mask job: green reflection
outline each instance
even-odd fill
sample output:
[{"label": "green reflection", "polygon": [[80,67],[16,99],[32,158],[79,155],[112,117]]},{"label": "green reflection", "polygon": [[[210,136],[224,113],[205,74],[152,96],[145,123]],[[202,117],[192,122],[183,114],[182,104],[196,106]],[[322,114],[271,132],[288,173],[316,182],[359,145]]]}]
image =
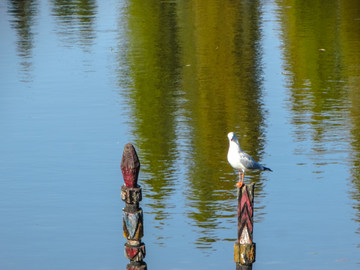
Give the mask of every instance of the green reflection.
[{"label": "green reflection", "polygon": [[[360,87],[360,36],[360,7],[357,1],[353,0],[351,1],[341,1],[339,6],[342,19],[340,40],[343,45],[343,57],[344,73],[347,80],[347,87],[349,92],[348,97],[351,103],[350,107],[351,133],[352,139],[351,143],[352,147],[352,159],[353,163],[352,170],[352,187],[351,194],[354,201],[354,208],[357,210],[355,220],[360,224]],[[360,233],[360,226],[358,228],[358,233]]]},{"label": "green reflection", "polygon": [[[340,33],[340,22],[337,16],[338,6],[332,1],[325,2],[307,1],[282,1],[278,3],[281,8],[281,15],[286,64],[285,69],[289,75],[288,87],[291,91],[291,109],[293,113],[293,124],[298,127],[296,133],[296,137],[299,142],[308,136],[315,142],[313,149],[317,152],[325,151],[323,141],[325,137],[330,135],[331,131],[341,115],[339,112],[346,106],[347,96],[347,92],[344,87],[344,77],[342,73],[341,52],[341,44],[338,37]],[[307,129],[303,129],[304,125],[310,126],[312,133],[308,134]]]},{"label": "green reflection", "polygon": [[[184,210],[192,226],[199,229],[199,237],[195,242],[198,247],[211,247],[211,243],[223,238],[216,233],[219,226],[229,226],[233,231],[236,226],[236,201],[235,174],[226,160],[228,145],[227,132],[236,131],[243,146],[254,158],[261,160],[263,149],[264,115],[262,106],[260,37],[260,1],[238,1],[186,2],[132,1],[125,7],[128,19],[126,23],[126,41],[119,40],[119,64],[127,66],[118,69],[121,87],[130,89],[121,93],[129,101],[132,131],[142,164],[142,170],[146,196],[151,199],[151,205],[156,219],[161,221],[157,227],[162,228],[171,208],[186,206]],[[262,182],[259,174],[247,176],[247,181],[257,181],[258,195],[262,194]],[[176,194],[175,186],[186,188],[181,195]],[[126,61],[120,60],[125,55]],[[123,79],[127,75],[131,79]]]},{"label": "green reflection", "polygon": [[92,45],[93,40],[97,36],[95,35],[94,26],[97,6],[95,0],[52,0],[51,2],[53,6],[52,12],[56,17],[58,25],[57,33],[59,34],[63,42],[64,42],[70,46],[74,46],[76,44],[80,44],[85,51],[89,50],[89,46]]},{"label": "green reflection", "polygon": [[[184,106],[187,119],[191,119],[188,123],[191,138],[189,156],[192,161],[187,170],[187,176],[189,183],[187,203],[191,208],[189,216],[198,227],[202,228],[201,233],[208,234],[220,226],[226,226],[219,221],[226,222],[226,216],[230,216],[228,222],[235,219],[235,176],[226,160],[228,141],[226,136],[229,131],[236,131],[244,148],[259,160],[262,150],[263,116],[261,99],[260,54],[259,42],[260,34],[260,6],[259,1],[241,1],[233,2],[226,1],[210,4],[204,2],[188,3],[185,17],[189,21],[184,21],[181,33],[182,39],[188,41],[183,45],[184,71],[183,87],[186,101]],[[249,176],[246,181],[256,181],[260,193],[262,184],[259,175]],[[202,242],[207,245],[203,238],[199,238],[198,244]]]},{"label": "green reflection", "polygon": [[[298,142],[309,140],[311,149],[306,149],[306,145],[302,144],[300,152],[304,154],[313,154],[314,159],[321,160],[325,164],[332,154],[344,149],[344,144],[350,143],[353,148],[352,184],[354,188],[351,191],[357,213],[356,221],[360,222],[360,168],[360,143],[360,113],[359,109],[360,103],[359,79],[360,55],[359,49],[360,43],[360,8],[357,0],[339,1],[277,1],[280,12],[280,17],[283,36],[286,75],[288,76],[288,87],[290,91],[291,110],[293,114],[293,123],[296,129],[295,136]],[[342,163],[337,158],[336,163]],[[317,155],[321,155],[320,159]]]},{"label": "green reflection", "polygon": [[127,7],[128,15],[128,46],[126,54],[126,58],[128,62],[128,74],[131,78],[132,90],[126,93],[131,103],[131,124],[136,142],[135,144],[143,165],[141,171],[145,178],[146,188],[146,195],[152,199],[152,207],[155,211],[156,219],[164,220],[167,215],[168,207],[172,207],[167,199],[171,195],[174,188],[174,182],[176,175],[176,161],[177,157],[176,130],[175,118],[178,107],[180,93],[178,87],[180,77],[179,70],[179,54],[176,19],[176,5],[163,4],[158,1],[131,1]]},{"label": "green reflection", "polygon": [[21,63],[22,69],[25,76],[24,80],[27,81],[31,80],[31,76],[30,72],[32,68],[32,52],[34,45],[34,38],[35,34],[32,30],[36,21],[37,12],[38,8],[38,2],[34,0],[25,1],[21,0],[9,0],[9,6],[8,13],[12,15],[13,19],[10,21],[12,28],[16,30],[17,36],[17,47],[18,55],[22,58]]}]

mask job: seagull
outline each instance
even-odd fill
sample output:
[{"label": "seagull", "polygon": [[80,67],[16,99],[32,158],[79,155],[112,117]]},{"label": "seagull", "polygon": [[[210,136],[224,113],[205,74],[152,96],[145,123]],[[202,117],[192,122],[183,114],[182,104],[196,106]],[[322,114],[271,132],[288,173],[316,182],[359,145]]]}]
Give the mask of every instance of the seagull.
[{"label": "seagull", "polygon": [[240,145],[236,136],[233,131],[227,134],[229,141],[229,148],[227,156],[228,161],[233,168],[237,170],[239,170],[239,182],[235,185],[240,188],[243,186],[244,177],[246,169],[247,170],[255,170],[268,171],[272,171],[271,169],[264,166],[257,162],[248,154],[241,149]]}]

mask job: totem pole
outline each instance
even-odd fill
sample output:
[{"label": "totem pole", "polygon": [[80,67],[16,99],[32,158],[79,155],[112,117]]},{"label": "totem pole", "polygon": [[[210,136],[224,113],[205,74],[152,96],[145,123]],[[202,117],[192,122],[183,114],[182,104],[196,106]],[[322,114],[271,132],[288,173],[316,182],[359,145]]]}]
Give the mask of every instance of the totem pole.
[{"label": "totem pole", "polygon": [[238,226],[237,228],[238,234],[237,241],[234,245],[234,260],[236,263],[236,270],[252,270],[252,263],[255,262],[255,255],[256,247],[253,241],[253,214],[254,192],[254,183],[250,183],[252,184],[247,184],[237,189],[238,208],[237,209]]},{"label": "totem pole", "polygon": [[130,263],[126,265],[126,270],[147,270],[147,266],[143,259],[145,256],[145,244],[140,241],[143,236],[143,212],[139,205],[139,203],[142,199],[141,187],[137,183],[140,167],[140,163],[136,151],[132,144],[129,143],[125,145],[121,163],[121,169],[125,184],[121,188],[121,197],[126,205],[123,209],[123,230],[124,236],[127,240],[125,247],[125,257],[129,259]]}]

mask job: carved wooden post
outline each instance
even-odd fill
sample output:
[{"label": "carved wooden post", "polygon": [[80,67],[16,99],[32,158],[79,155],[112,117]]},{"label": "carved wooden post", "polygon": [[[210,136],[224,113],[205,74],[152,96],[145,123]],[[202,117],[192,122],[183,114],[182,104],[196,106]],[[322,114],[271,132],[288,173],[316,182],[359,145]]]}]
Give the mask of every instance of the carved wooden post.
[{"label": "carved wooden post", "polygon": [[127,240],[125,247],[125,257],[129,259],[130,263],[126,267],[127,270],[147,270],[147,266],[143,259],[145,256],[145,244],[140,241],[143,236],[143,212],[138,203],[142,200],[141,188],[137,183],[140,167],[140,163],[136,151],[132,144],[129,143],[125,145],[121,163],[121,169],[125,184],[121,188],[121,198],[126,204],[125,208],[123,208],[123,230],[124,236]]},{"label": "carved wooden post", "polygon": [[255,258],[256,246],[253,242],[253,213],[254,191],[254,183],[252,183],[241,186],[243,187],[237,189],[238,209],[237,207],[238,225],[238,234],[237,241],[234,245],[234,260],[236,263],[236,270],[252,270],[252,263],[255,262]]}]

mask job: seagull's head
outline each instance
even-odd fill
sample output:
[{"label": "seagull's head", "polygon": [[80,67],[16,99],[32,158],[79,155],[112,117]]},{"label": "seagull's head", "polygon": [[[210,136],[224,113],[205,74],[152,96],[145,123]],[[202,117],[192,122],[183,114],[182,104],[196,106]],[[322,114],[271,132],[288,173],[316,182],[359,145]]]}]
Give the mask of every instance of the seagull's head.
[{"label": "seagull's head", "polygon": [[229,134],[227,135],[230,142],[234,141],[232,142],[238,142],[237,138],[234,132],[229,132],[231,133],[227,133]]}]

